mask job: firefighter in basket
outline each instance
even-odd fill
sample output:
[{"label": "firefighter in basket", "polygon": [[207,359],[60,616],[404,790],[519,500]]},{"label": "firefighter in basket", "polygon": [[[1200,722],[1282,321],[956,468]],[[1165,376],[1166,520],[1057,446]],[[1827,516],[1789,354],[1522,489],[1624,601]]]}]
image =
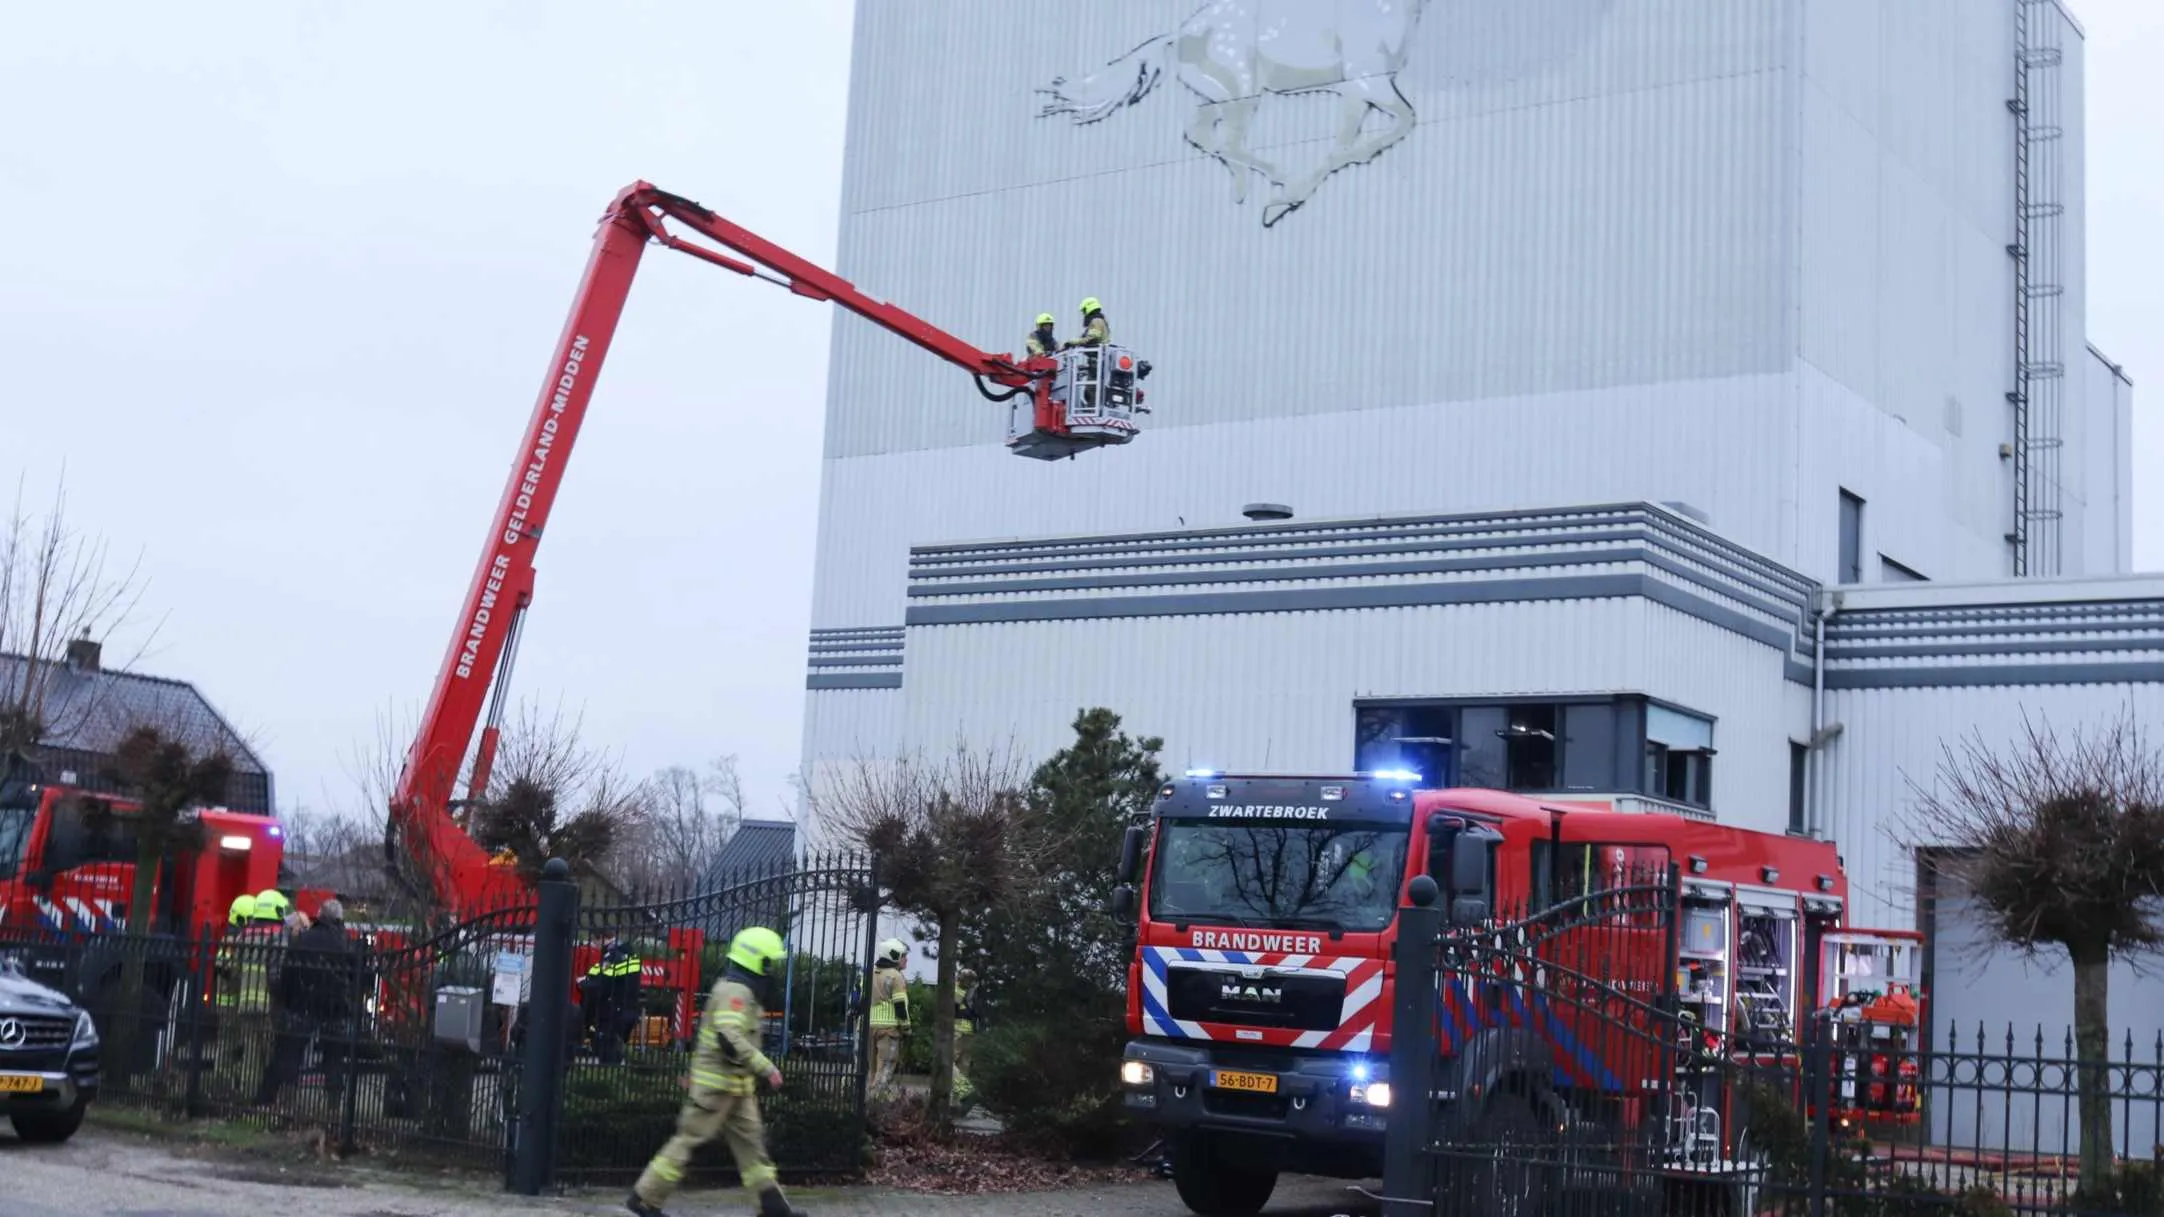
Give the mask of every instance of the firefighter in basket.
[{"label": "firefighter in basket", "polygon": [[1054,331],[1055,319],[1051,313],[1042,313],[1037,316],[1035,326],[1026,339],[1027,354],[1031,357],[1042,357],[1051,355],[1061,348]]},{"label": "firefighter in basket", "polygon": [[666,1217],[661,1207],[677,1189],[696,1149],[718,1137],[725,1139],[746,1191],[754,1198],[759,1217],[806,1217],[786,1199],[767,1151],[756,1091],[761,1082],[779,1091],[783,1076],[762,1050],[763,998],[786,951],[782,938],[772,929],[751,926],[735,935],[727,954],[727,968],[710,992],[695,1043],[687,1085],[688,1092],[674,1134],[648,1164],[624,1206],[639,1217]]}]

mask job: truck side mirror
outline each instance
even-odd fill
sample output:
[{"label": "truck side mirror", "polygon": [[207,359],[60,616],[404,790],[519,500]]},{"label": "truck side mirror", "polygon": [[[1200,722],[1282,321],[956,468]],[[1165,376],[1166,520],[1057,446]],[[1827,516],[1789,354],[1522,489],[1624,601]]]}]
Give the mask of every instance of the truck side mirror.
[{"label": "truck side mirror", "polygon": [[1135,908],[1136,894],[1133,886],[1123,883],[1113,889],[1111,896],[1111,912],[1117,917],[1124,920],[1132,916]]},{"label": "truck side mirror", "polygon": [[1127,827],[1124,834],[1117,877],[1121,884],[1132,884],[1138,876],[1142,850],[1147,831],[1139,825]]},{"label": "truck side mirror", "polygon": [[1458,897],[1453,899],[1450,909],[1450,919],[1453,924],[1464,926],[1476,925],[1487,920],[1489,913],[1488,901],[1479,897]]},{"label": "truck side mirror", "polygon": [[1450,887],[1453,898],[1486,896],[1490,842],[1482,836],[1469,831],[1458,834],[1452,845],[1450,865]]}]

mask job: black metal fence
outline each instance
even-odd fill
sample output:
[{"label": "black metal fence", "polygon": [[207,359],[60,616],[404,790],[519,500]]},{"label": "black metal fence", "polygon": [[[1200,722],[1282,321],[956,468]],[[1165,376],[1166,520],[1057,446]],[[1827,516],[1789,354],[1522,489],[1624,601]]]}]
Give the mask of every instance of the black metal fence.
[{"label": "black metal fence", "polygon": [[[1718,1013],[1704,1009],[1706,986],[1693,976],[1672,874],[1508,918],[1447,927],[1438,908],[1406,908],[1397,950],[1387,1214],[1524,1214],[1852,1217],[1998,1217],[2043,1213],[2164,1217],[2164,1034],[2144,1043],[2122,1034],[2109,1061],[2080,1063],[2070,1038],[1940,1028],[1931,1045],[1867,1020],[1816,1010],[1790,1028],[1782,1019],[1749,1017],[1748,1002]],[[2089,1179],[2082,1178],[2082,1117],[2112,1123]]]},{"label": "black metal fence", "polygon": [[[401,927],[350,925],[328,945],[321,926],[308,942],[268,926],[251,933],[210,926],[194,935],[129,935],[108,929],[39,927],[0,938],[0,953],[91,1010],[102,1043],[99,1105],[143,1109],[171,1119],[219,1119],[312,1138],[339,1152],[392,1150],[474,1168],[507,1170],[529,1112],[521,1096],[536,1012],[532,966],[551,944],[536,939],[537,906],[527,903],[428,934]],[[865,1135],[862,990],[868,982],[873,921],[867,910],[870,867],[840,855],[776,868],[721,890],[673,899],[586,907],[554,946],[568,954],[574,980],[596,969],[606,943],[618,942],[644,964],[635,995],[614,1019],[596,1019],[593,986],[565,986],[562,1053],[540,1056],[559,1069],[552,1177],[562,1182],[597,1182],[634,1177],[674,1126],[704,995],[721,973],[730,935],[754,923],[782,933],[791,952],[769,998],[766,1052],[783,1068],[785,1089],[761,1098],[772,1157],[788,1175],[843,1173],[860,1166]],[[730,1173],[726,1152],[719,1147],[696,1166],[711,1176]]]}]

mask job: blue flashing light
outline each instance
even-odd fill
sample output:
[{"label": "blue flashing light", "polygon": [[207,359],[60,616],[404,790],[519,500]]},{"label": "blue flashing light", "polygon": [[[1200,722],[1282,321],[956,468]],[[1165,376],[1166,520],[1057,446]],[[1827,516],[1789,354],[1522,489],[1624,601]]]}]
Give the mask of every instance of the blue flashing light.
[{"label": "blue flashing light", "polygon": [[268,836],[274,839],[281,838],[283,834],[280,826],[274,824],[268,827],[267,832]]},{"label": "blue flashing light", "polygon": [[1185,771],[1185,776],[1189,778],[1207,778],[1217,776],[1217,771],[1205,768],[1192,768]]},{"label": "blue flashing light", "polygon": [[1417,772],[1407,769],[1384,769],[1375,771],[1373,775],[1376,779],[1395,781],[1420,782],[1422,775]]},{"label": "blue flashing light", "polygon": [[1352,1065],[1350,1077],[1357,1082],[1364,1082],[1370,1079],[1370,1069],[1364,1061]]}]

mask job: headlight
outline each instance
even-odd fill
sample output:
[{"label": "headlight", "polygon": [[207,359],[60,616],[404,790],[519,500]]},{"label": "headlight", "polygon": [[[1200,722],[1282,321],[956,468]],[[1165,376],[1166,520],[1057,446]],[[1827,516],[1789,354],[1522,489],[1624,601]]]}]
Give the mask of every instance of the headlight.
[{"label": "headlight", "polygon": [[1124,1062],[1121,1067],[1121,1081],[1127,1085],[1139,1086],[1151,1084],[1154,1080],[1154,1068],[1145,1062],[1129,1060]]},{"label": "headlight", "polygon": [[1351,1100],[1356,1103],[1364,1103],[1371,1107],[1386,1108],[1390,1105],[1391,1091],[1389,1082],[1373,1082],[1363,1086],[1357,1085],[1351,1088]]},{"label": "headlight", "polygon": [[95,1045],[100,1041],[95,1023],[90,1013],[86,1010],[79,1011],[72,1038],[73,1045]]}]

